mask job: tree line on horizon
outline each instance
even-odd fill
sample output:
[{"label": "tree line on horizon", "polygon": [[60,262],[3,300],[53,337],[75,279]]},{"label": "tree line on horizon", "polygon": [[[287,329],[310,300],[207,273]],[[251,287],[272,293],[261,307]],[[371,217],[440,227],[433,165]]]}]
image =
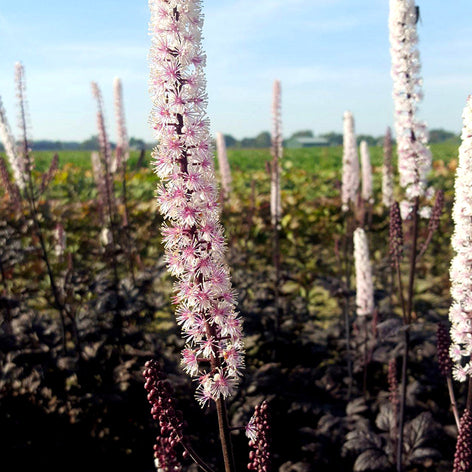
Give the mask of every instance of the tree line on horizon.
[{"label": "tree line on horizon", "polygon": [[[83,141],[39,140],[32,141],[32,148],[37,151],[82,151],[97,151],[99,147],[98,135],[95,135]],[[239,149],[250,148],[270,148],[271,144],[271,134],[267,131],[263,131],[254,137],[245,137],[239,140],[228,134],[224,134],[226,147]],[[432,144],[450,141],[460,143],[460,135],[456,133],[439,128],[430,130],[429,142]],[[343,134],[335,132],[331,132],[318,135],[318,137],[326,139],[329,146],[341,146],[343,143]],[[141,150],[151,150],[155,145],[155,143],[147,143],[142,139],[131,137],[129,141],[130,149]],[[358,145],[362,141],[366,141],[369,146],[381,146],[385,136],[359,135],[357,137]],[[303,137],[314,138],[315,136],[312,130],[301,130],[295,132],[284,140],[284,144],[291,139],[299,137]],[[0,151],[4,151],[4,146],[0,142]],[[111,143],[112,148],[116,147],[115,143]]]}]

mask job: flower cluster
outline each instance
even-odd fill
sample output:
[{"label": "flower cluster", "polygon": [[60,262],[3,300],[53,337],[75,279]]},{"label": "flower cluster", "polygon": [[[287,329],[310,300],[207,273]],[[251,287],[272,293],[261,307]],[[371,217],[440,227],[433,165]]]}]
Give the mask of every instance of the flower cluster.
[{"label": "flower cluster", "polygon": [[203,405],[209,401],[227,397],[232,394],[239,380],[244,363],[244,352],[242,338],[242,322],[235,310],[236,302],[228,267],[225,261],[225,239],[219,219],[220,215],[208,120],[206,116],[206,85],[203,69],[206,59],[201,47],[202,13],[199,0],[149,0],[151,13],[150,32],[152,43],[150,54],[150,93],[153,104],[151,122],[159,143],[153,153],[155,171],[160,179],[157,193],[158,205],[166,221],[162,229],[166,258],[170,273],[176,277],[174,302],[177,306],[176,316],[186,342],[182,355],[183,369],[198,381],[197,399]]},{"label": "flower cluster", "polygon": [[219,166],[223,196],[223,198],[227,198],[231,191],[231,183],[232,181],[231,172],[227,155],[225,140],[224,136],[221,132],[217,132],[216,137],[217,155]]},{"label": "flower cluster", "polygon": [[359,186],[359,159],[357,149],[356,139],[354,127],[354,119],[352,113],[348,111],[345,111],[343,119],[343,147],[342,170],[342,193],[341,197],[342,201],[342,207],[343,211],[347,211],[349,207],[349,201],[356,205],[357,201],[357,194]]},{"label": "flower cluster", "polygon": [[388,377],[387,377],[389,389],[389,399],[392,406],[396,407],[399,403],[399,392],[397,376],[396,359],[390,359],[388,366]]},{"label": "flower cluster", "polygon": [[65,252],[66,248],[66,233],[64,228],[62,224],[61,223],[57,223],[54,232],[54,251],[56,256],[59,257],[63,256]]},{"label": "flower cluster", "polygon": [[275,80],[273,86],[273,97],[272,110],[273,124],[271,148],[273,159],[270,169],[271,171],[271,184],[270,205],[272,226],[276,226],[279,224],[282,212],[280,176],[280,160],[283,154],[282,122],[281,117],[281,85],[279,80]]},{"label": "flower cluster", "polygon": [[390,127],[388,127],[385,136],[384,141],[383,154],[384,156],[382,170],[382,200],[383,204],[388,208],[393,204],[394,198],[394,180],[393,176],[392,153],[392,139]]},{"label": "flower cluster", "polygon": [[412,200],[423,195],[426,189],[426,178],[431,166],[431,154],[427,146],[428,136],[426,124],[416,118],[417,104],[422,98],[419,53],[417,47],[418,38],[416,28],[417,15],[414,0],[390,0],[389,28],[390,36],[390,47],[392,66],[393,92],[398,159],[398,165],[400,184],[405,190],[406,201],[409,205],[406,213],[410,213],[412,206]]},{"label": "flower cluster", "polygon": [[248,469],[259,472],[268,472],[271,467],[271,460],[270,445],[271,441],[270,434],[269,404],[264,400],[261,404],[256,406],[255,411],[246,428],[246,434],[249,439],[249,445],[250,449]]},{"label": "flower cluster", "polygon": [[364,201],[371,203],[373,202],[373,186],[372,169],[369,150],[367,142],[363,140],[360,144],[361,170],[362,168],[362,180],[361,195]]},{"label": "flower cluster", "polygon": [[391,261],[392,267],[399,266],[399,265],[403,256],[403,236],[402,221],[400,209],[398,202],[394,201],[390,207],[389,218],[389,253]]},{"label": "flower cluster", "polygon": [[4,159],[0,157],[0,177],[3,187],[8,195],[13,208],[16,212],[21,213],[21,196],[19,188],[15,183],[11,181],[8,169],[6,163]]},{"label": "flower cluster", "polygon": [[471,446],[472,442],[472,416],[467,408],[462,415],[460,422],[460,426],[454,458],[453,468],[453,472],[470,472],[472,469],[472,450]]},{"label": "flower cluster", "polygon": [[369,257],[369,250],[366,232],[361,228],[356,228],[353,235],[354,243],[355,272],[356,274],[356,297],[357,315],[362,316],[373,314],[374,308],[373,283],[372,278],[372,269]]},{"label": "flower cluster", "polygon": [[462,142],[459,151],[459,160],[455,180],[455,199],[452,212],[452,218],[454,222],[454,230],[451,240],[452,247],[455,253],[451,262],[450,275],[452,304],[449,313],[449,318],[451,322],[451,340],[450,355],[455,365],[453,375],[457,380],[465,381],[468,375],[472,374],[472,363],[469,358],[472,353],[472,97],[469,96],[463,114]]},{"label": "flower cluster", "polygon": [[115,113],[117,132],[117,143],[115,159],[112,166],[114,170],[120,169],[123,161],[127,161],[129,157],[129,144],[124,113],[122,85],[120,77],[116,77],[113,82],[114,102]]},{"label": "flower cluster", "polygon": [[449,352],[451,341],[449,333],[446,327],[443,323],[439,323],[437,329],[437,352],[439,368],[441,373],[444,377],[448,377],[452,371],[452,362],[450,357]]},{"label": "flower cluster", "polygon": [[175,449],[176,445],[185,441],[183,431],[185,424],[181,411],[175,409],[173,394],[173,390],[158,362],[154,360],[146,361],[144,373],[145,383],[145,389],[148,393],[147,398],[151,406],[151,413],[154,419],[159,422],[160,430],[160,435],[156,438],[156,442],[154,446],[154,452],[156,467],[159,471],[166,472],[179,472],[181,469],[181,465],[177,458],[177,454]]},{"label": "flower cluster", "polygon": [[0,139],[3,144],[5,151],[7,157],[14,176],[15,182],[22,191],[26,185],[25,168],[24,159],[17,149],[14,136],[13,135],[7,119],[6,113],[0,97]]},{"label": "flower cluster", "polygon": [[20,62],[15,63],[15,81],[17,93],[18,113],[18,123],[20,131],[20,139],[21,143],[20,152],[23,165],[23,178],[27,183],[31,177],[31,172],[33,168],[33,163],[31,159],[31,150],[29,146],[30,133],[31,129],[26,97],[26,89],[25,72],[23,64]]}]

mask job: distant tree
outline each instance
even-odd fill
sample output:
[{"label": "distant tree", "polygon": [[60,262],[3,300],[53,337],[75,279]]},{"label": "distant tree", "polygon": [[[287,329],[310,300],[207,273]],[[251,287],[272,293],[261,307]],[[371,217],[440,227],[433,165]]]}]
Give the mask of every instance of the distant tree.
[{"label": "distant tree", "polygon": [[357,138],[357,143],[359,146],[361,142],[365,140],[368,145],[369,146],[377,146],[378,144],[379,138],[376,138],[370,135],[358,135]]},{"label": "distant tree", "polygon": [[293,133],[289,139],[292,139],[298,137],[308,137],[313,138],[314,136],[313,132],[310,130],[301,130]]},{"label": "distant tree", "polygon": [[130,148],[139,149],[144,149],[146,148],[146,144],[144,140],[132,137],[129,140],[129,144]]},{"label": "distant tree", "polygon": [[241,147],[244,148],[251,148],[255,147],[255,139],[253,138],[243,138],[240,142]]},{"label": "distant tree", "polygon": [[339,133],[331,132],[330,133],[326,133],[319,136],[328,140],[329,145],[337,146],[343,144],[343,135]]},{"label": "distant tree", "polygon": [[429,133],[429,142],[432,143],[438,143],[443,142],[449,140],[455,140],[459,141],[459,135],[456,134],[452,132],[444,130],[445,129],[432,129]]},{"label": "distant tree", "polygon": [[260,133],[254,138],[254,147],[259,148],[269,148],[271,145],[271,136],[269,132],[265,131]]},{"label": "distant tree", "polygon": [[99,145],[98,136],[94,135],[81,143],[81,149],[86,150],[94,150],[98,151],[99,147]]},{"label": "distant tree", "polygon": [[230,135],[224,134],[224,136],[225,144],[227,148],[232,147],[237,147],[239,143],[238,142],[234,137]]}]

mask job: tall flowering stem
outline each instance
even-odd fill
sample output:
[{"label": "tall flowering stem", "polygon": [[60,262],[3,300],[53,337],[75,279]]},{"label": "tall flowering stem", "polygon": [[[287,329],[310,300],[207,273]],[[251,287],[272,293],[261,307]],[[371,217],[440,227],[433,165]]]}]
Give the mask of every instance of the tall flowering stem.
[{"label": "tall flowering stem", "polygon": [[452,247],[455,254],[451,262],[450,275],[452,304],[449,313],[449,318],[451,322],[451,341],[450,354],[454,364],[453,369],[453,375],[456,380],[463,381],[471,378],[472,370],[472,363],[471,359],[472,351],[472,267],[471,263],[472,253],[472,116],[472,96],[469,96],[463,114],[462,142],[459,151],[459,160],[455,180],[455,199],[452,212],[452,218],[454,222],[454,230],[451,241]]},{"label": "tall flowering stem", "polygon": [[343,211],[348,211],[350,204],[355,205],[357,204],[358,192],[360,182],[359,171],[359,158],[357,149],[354,118],[352,113],[349,111],[345,111],[343,118],[343,147],[342,170],[342,193],[341,198]]},{"label": "tall flowering stem", "polygon": [[392,138],[391,131],[390,127],[388,127],[385,134],[383,148],[382,182],[382,203],[386,208],[390,208],[394,201],[394,179],[393,175],[392,152]]},{"label": "tall flowering stem", "polygon": [[431,153],[427,146],[428,136],[426,124],[418,120],[416,115],[418,102],[422,99],[422,79],[420,75],[421,69],[419,53],[417,48],[418,38],[416,26],[417,14],[414,0],[390,0],[389,26],[391,61],[392,65],[391,72],[393,80],[393,93],[395,117],[395,128],[397,143],[398,165],[400,184],[404,189],[406,198],[412,209],[414,199],[425,194],[426,186],[426,178],[431,168]]},{"label": "tall flowering stem", "polygon": [[225,140],[223,133],[217,131],[216,137],[217,155],[218,161],[221,180],[222,191],[222,195],[224,199],[228,198],[231,192],[231,185],[232,181],[231,172],[227,155]]},{"label": "tall flowering stem", "polygon": [[369,148],[367,142],[363,140],[360,144],[361,167],[362,171],[362,182],[361,191],[362,199],[366,202],[373,203],[373,186],[372,169]]},{"label": "tall flowering stem", "polygon": [[25,181],[25,171],[24,160],[18,151],[16,146],[15,139],[12,133],[7,118],[6,113],[0,96],[0,140],[2,141],[10,166],[12,170],[16,185],[18,186],[20,190],[24,190],[26,184]]},{"label": "tall flowering stem", "polygon": [[360,144],[360,149],[361,171],[362,176],[361,187],[361,204],[360,215],[361,221],[364,226],[370,226],[372,217],[373,191],[373,183],[372,168],[369,148],[367,142],[363,140]]},{"label": "tall flowering stem", "polygon": [[[80,345],[76,323],[64,301],[59,288],[57,284],[55,275],[52,269],[48,248],[40,221],[37,205],[37,201],[38,193],[32,178],[33,160],[30,147],[29,128],[29,118],[27,110],[25,74],[24,68],[21,63],[15,63],[15,80],[17,91],[17,100],[19,112],[19,125],[21,136],[21,146],[16,155],[18,159],[17,164],[20,174],[17,184],[23,191],[28,204],[35,232],[40,245],[42,258],[45,264],[53,298],[53,305],[58,310],[61,320],[63,349],[65,353],[67,347],[66,330],[66,320],[68,320],[72,326],[72,334],[75,339],[75,348],[78,356],[80,352]],[[53,177],[58,158],[54,158],[49,171],[43,175],[42,191]],[[11,153],[12,143],[8,145]],[[13,140],[12,136],[8,140]]]},{"label": "tall flowering stem", "polygon": [[417,48],[418,38],[416,27],[417,19],[417,11],[414,0],[390,0],[389,27],[393,85],[393,93],[395,116],[395,128],[397,143],[398,165],[400,184],[404,191],[405,199],[401,205],[405,218],[410,220],[411,247],[409,265],[409,277],[407,290],[404,338],[404,351],[402,369],[402,390],[399,425],[399,440],[397,450],[397,472],[402,470],[403,425],[404,419],[409,343],[409,327],[411,320],[413,305],[413,293],[416,269],[418,234],[418,212],[421,198],[425,195],[427,184],[427,176],[431,168],[431,154],[427,146],[428,136],[426,124],[416,119],[417,105],[422,98],[419,52]]},{"label": "tall flowering stem", "polygon": [[117,76],[113,82],[114,104],[117,133],[117,148],[115,157],[116,161],[115,167],[118,171],[129,158],[129,142],[127,133],[125,116],[123,102],[123,92],[121,79]]},{"label": "tall flowering stem", "polygon": [[124,244],[129,263],[129,268],[133,281],[135,280],[134,267],[134,256],[132,248],[133,244],[131,238],[129,227],[129,214],[127,193],[127,162],[129,158],[129,143],[126,125],[123,101],[123,89],[120,77],[116,77],[113,82],[114,104],[117,133],[117,145],[115,153],[115,161],[114,165],[117,172],[121,172],[122,190],[122,201],[124,210],[123,221],[123,228]]},{"label": "tall flowering stem", "polygon": [[204,73],[205,57],[201,45],[201,33],[203,22],[200,0],[149,0],[151,14],[150,31],[152,43],[150,53],[150,93],[153,104],[151,120],[159,144],[153,152],[155,170],[160,179],[158,190],[158,206],[166,221],[162,229],[166,257],[170,273],[176,277],[174,302],[177,306],[176,315],[186,343],[182,353],[183,368],[197,383],[196,396],[201,405],[214,401],[217,407],[221,442],[226,472],[235,470],[225,400],[235,392],[244,362],[241,319],[235,311],[236,303],[228,266],[225,261],[225,239],[219,219],[220,215],[208,120],[206,116],[206,85]]},{"label": "tall flowering stem", "polygon": [[[99,195],[105,198],[105,202],[100,202],[100,208],[105,210],[102,215],[106,215],[107,221],[102,229],[102,236],[106,236],[104,239],[106,250],[110,256],[113,274],[113,288],[117,301],[119,298],[119,282],[117,248],[119,241],[119,233],[116,220],[117,212],[114,188],[114,181],[112,171],[112,156],[111,147],[105,125],[104,108],[101,90],[96,82],[91,83],[92,92],[97,104],[97,123],[101,163],[102,163],[100,176]],[[112,334],[114,342],[121,340],[123,320],[120,312],[119,303],[115,303]]]},{"label": "tall flowering stem", "polygon": [[359,323],[364,330],[364,370],[363,389],[365,394],[367,386],[368,346],[367,316],[373,314],[374,310],[374,297],[372,275],[372,268],[370,260],[367,235],[363,228],[357,228],[353,234],[356,283],[356,311]]},{"label": "tall flowering stem", "polygon": [[280,177],[280,163],[283,153],[282,122],[281,115],[281,85],[279,80],[275,80],[273,86],[273,91],[272,114],[273,121],[271,153],[273,158],[271,166],[271,193],[270,204],[272,225],[277,227],[280,223],[282,209],[281,200]]},{"label": "tall flowering stem", "polygon": [[21,143],[20,152],[23,169],[23,179],[25,179],[27,188],[32,192],[31,175],[33,165],[29,140],[30,121],[27,107],[25,74],[24,67],[20,62],[15,64],[15,80],[17,91],[18,115],[18,124],[21,135]]},{"label": "tall flowering stem", "polygon": [[91,83],[92,92],[97,104],[97,123],[101,162],[102,166],[102,171],[100,177],[101,181],[100,185],[103,191],[103,195],[105,199],[104,205],[107,211],[108,225],[112,233],[113,241],[113,245],[116,241],[115,226],[116,203],[114,199],[112,168],[112,159],[111,146],[108,137],[105,124],[103,100],[100,88],[96,82]]},{"label": "tall flowering stem", "polygon": [[281,176],[281,167],[280,163],[283,153],[282,122],[281,111],[281,84],[279,80],[275,80],[273,86],[273,93],[272,112],[273,126],[271,140],[271,146],[272,160],[270,166],[270,179],[271,183],[270,192],[270,202],[271,220],[273,231],[273,262],[275,270],[274,298],[275,308],[274,345],[273,353],[276,357],[278,339],[282,314],[280,303],[281,260],[280,253],[280,226],[282,211],[280,174]]},{"label": "tall flowering stem", "polygon": [[357,228],[354,232],[354,252],[356,276],[356,297],[357,315],[362,316],[371,315],[374,310],[373,281],[372,280],[372,269],[370,261],[368,244],[366,232],[361,228]]},{"label": "tall flowering stem", "polygon": [[352,394],[353,375],[351,353],[351,345],[350,332],[351,328],[350,315],[350,290],[352,263],[353,245],[353,233],[356,223],[355,212],[359,209],[357,208],[358,198],[358,191],[360,180],[359,174],[360,170],[358,153],[355,132],[355,127],[353,114],[349,111],[346,111],[343,116],[343,145],[342,168],[342,178],[341,199],[345,230],[344,231],[342,248],[343,255],[345,286],[343,291],[344,299],[343,310],[345,329],[347,360],[347,367],[349,379],[349,384],[347,394],[348,401]]}]

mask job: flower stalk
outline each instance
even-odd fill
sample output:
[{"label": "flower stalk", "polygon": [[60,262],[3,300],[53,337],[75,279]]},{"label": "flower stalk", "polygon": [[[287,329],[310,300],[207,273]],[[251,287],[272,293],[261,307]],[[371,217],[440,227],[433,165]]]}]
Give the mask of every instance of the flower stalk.
[{"label": "flower stalk", "polygon": [[150,59],[150,92],[153,105],[151,121],[158,143],[153,153],[155,171],[160,180],[157,193],[158,206],[165,219],[162,231],[168,269],[176,279],[173,301],[176,305],[177,322],[181,327],[185,343],[182,353],[182,368],[197,382],[196,397],[201,406],[216,402],[221,443],[226,472],[233,472],[235,467],[225,400],[235,392],[244,364],[244,355],[241,320],[235,310],[236,302],[228,267],[225,261],[225,237],[219,220],[220,213],[206,108],[207,97],[204,73],[205,57],[201,44],[201,33],[203,22],[200,0],[149,0],[151,14],[150,27],[151,42]]},{"label": "flower stalk", "polygon": [[220,173],[222,190],[222,194],[223,200],[226,200],[229,196],[231,192],[231,185],[232,181],[231,172],[228,159],[227,154],[225,139],[223,133],[217,131],[216,137],[217,155]]}]

